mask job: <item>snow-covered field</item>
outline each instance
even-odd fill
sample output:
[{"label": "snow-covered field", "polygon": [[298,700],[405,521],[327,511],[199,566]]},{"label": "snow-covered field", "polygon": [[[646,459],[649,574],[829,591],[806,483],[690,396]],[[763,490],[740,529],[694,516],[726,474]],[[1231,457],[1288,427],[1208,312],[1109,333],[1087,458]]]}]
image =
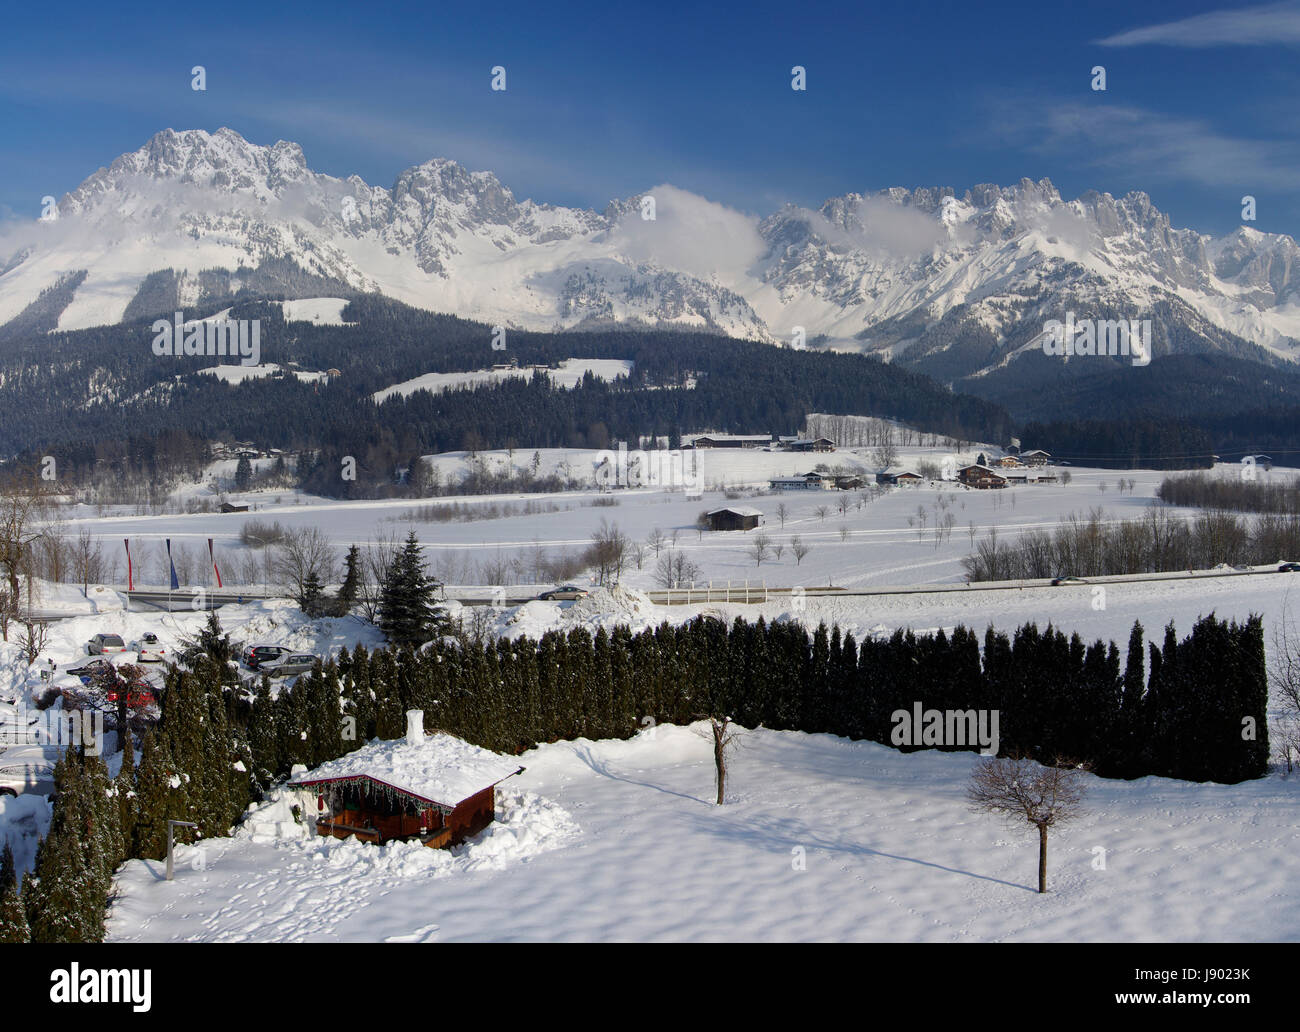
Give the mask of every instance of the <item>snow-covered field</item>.
[{"label": "snow-covered field", "polygon": [[732,760],[727,805],[714,806],[711,745],[690,729],[662,726],[627,742],[571,742],[544,746],[519,758],[527,768],[501,796],[498,817],[507,823],[449,855],[411,845],[377,846],[246,833],[180,850],[174,882],[164,882],[161,862],[132,861],[123,869],[109,924],[110,940],[125,941],[806,940],[939,941],[1197,941],[1294,940],[1300,927],[1300,829],[1294,819],[1298,780],[1276,777],[1236,786],[1199,785],[1153,779],[1125,782],[1089,778],[1089,813],[1052,835],[1048,895],[1036,893],[1037,838],[967,811],[962,795],[973,755],[899,752],[877,745],[798,733],[759,731],[744,736]]},{"label": "snow-covered field", "polygon": [[[422,389],[435,393],[455,388],[502,381],[511,378],[530,378],[533,374],[529,368],[495,370],[491,369],[456,373],[428,373],[375,392],[373,399],[377,404],[393,396],[405,396]],[[557,387],[574,388],[589,371],[598,379],[609,380],[630,374],[633,364],[631,360],[602,359],[571,359],[562,360],[558,369],[547,370],[547,374]]]},{"label": "snow-covered field", "polygon": [[[770,477],[807,472],[818,462],[855,469],[871,468],[866,450],[803,455],[780,452],[703,450],[698,455],[703,495],[691,498],[681,489],[625,488],[603,495],[591,488],[552,493],[341,502],[279,490],[233,494],[231,499],[251,506],[250,514],[104,515],[84,506],[69,513],[69,531],[75,535],[83,527],[105,543],[110,560],[122,561],[122,538],[131,538],[138,583],[161,585],[167,581],[161,541],[204,554],[198,569],[206,573],[206,539],[213,536],[225,579],[232,582],[248,549],[238,544],[239,529],[247,520],[278,521],[287,528],[319,527],[340,549],[414,529],[425,548],[433,571],[450,583],[482,583],[482,562],[499,558],[528,560],[538,550],[552,555],[583,550],[603,520],[616,525],[632,540],[644,542],[656,528],[699,569],[698,583],[868,587],[962,582],[961,559],[994,528],[1004,546],[1028,529],[1053,527],[1066,517],[1100,508],[1108,521],[1136,518],[1149,506],[1164,472],[1073,469],[1071,484],[1028,484],[997,491],[969,490],[955,484],[897,487],[874,499],[860,491],[766,491]],[[762,530],[783,553],[756,564],[750,552],[754,532],[698,532],[693,528],[701,512],[727,505],[749,505],[763,512]],[[453,452],[434,457],[443,482],[453,482],[479,461],[489,469],[530,469],[535,451],[521,448],[510,454]],[[537,452],[542,473],[559,472],[577,486],[590,483],[598,452],[546,448]],[[439,521],[419,519],[418,509],[458,505],[480,510],[493,505],[516,512],[488,519]],[[657,588],[654,552],[646,549],[621,575],[624,585],[642,589]],[[1294,478],[1296,471],[1275,469],[1259,475],[1277,480]],[[791,546],[797,536],[810,550],[797,562]],[[949,512],[954,523],[941,537],[935,532]],[[1133,492],[1118,493],[1118,480],[1134,480]],[[227,461],[221,475],[233,475],[234,460]],[[116,576],[125,582],[124,563]]]}]

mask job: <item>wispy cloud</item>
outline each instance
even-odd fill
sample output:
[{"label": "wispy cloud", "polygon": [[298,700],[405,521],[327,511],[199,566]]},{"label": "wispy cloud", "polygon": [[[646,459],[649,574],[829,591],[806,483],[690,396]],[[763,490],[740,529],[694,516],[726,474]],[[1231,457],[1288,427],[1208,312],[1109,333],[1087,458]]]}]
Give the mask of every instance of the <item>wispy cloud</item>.
[{"label": "wispy cloud", "polygon": [[1229,45],[1255,46],[1264,45],[1300,45],[1300,2],[1285,0],[1280,3],[1214,11],[1182,19],[1128,30],[1097,41],[1100,45],[1121,47],[1148,45],[1159,45],[1189,48],[1204,48]]},{"label": "wispy cloud", "polygon": [[1144,180],[1181,181],[1212,187],[1276,189],[1290,193],[1297,188],[1295,169],[1300,163],[1300,145],[1294,141],[1246,138],[1222,133],[1202,120],[1172,116],[1141,108],[1108,104],[1066,103],[1041,107],[1035,102],[1000,106],[994,120],[1001,135],[1032,151],[1068,159],[1087,166],[1138,176]]}]

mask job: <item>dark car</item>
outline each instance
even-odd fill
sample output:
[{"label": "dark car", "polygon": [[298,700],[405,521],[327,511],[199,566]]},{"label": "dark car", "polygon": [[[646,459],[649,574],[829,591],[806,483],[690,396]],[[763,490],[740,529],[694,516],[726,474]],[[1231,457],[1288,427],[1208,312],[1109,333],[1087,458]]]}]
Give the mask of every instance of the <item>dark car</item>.
[{"label": "dark car", "polygon": [[1281,564],[1278,569],[1278,572],[1295,572],[1300,571],[1300,563],[1294,562],[1287,562]]},{"label": "dark car", "polygon": [[309,653],[290,653],[283,657],[272,661],[262,660],[258,668],[259,672],[273,679],[295,676],[299,674],[309,672],[320,661],[318,657]]},{"label": "dark car", "polygon": [[1057,586],[1079,584],[1084,584],[1088,583],[1085,579],[1071,575],[1054,577],[1051,582],[1051,586]]},{"label": "dark car", "polygon": [[112,680],[116,677],[114,664],[104,658],[95,658],[80,666],[69,668],[66,672],[78,677],[83,683],[88,685],[104,679]]},{"label": "dark car", "polygon": [[570,600],[575,600],[588,597],[590,593],[585,589],[572,585],[564,585],[538,595],[539,600],[553,601]]},{"label": "dark car", "polygon": [[270,645],[249,645],[244,648],[241,654],[241,659],[249,669],[256,670],[264,663],[273,663],[291,654],[291,650],[285,647]]}]

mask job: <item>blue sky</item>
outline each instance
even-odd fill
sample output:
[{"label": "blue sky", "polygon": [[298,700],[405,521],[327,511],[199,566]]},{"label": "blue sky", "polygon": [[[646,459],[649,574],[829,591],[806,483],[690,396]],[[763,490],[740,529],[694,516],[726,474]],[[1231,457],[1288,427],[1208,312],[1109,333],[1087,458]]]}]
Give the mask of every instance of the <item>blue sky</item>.
[{"label": "blue sky", "polygon": [[[1300,1],[1224,8],[1223,2],[1046,4],[907,3],[593,4],[391,5],[232,3],[22,5],[5,11],[0,41],[0,215],[35,219],[43,195],[59,196],[162,128],[233,128],[255,143],[296,140],[316,170],[390,187],[400,170],[436,155],[494,171],[518,198],[595,207],[664,181],[752,213],[766,214],[787,200],[812,206],[831,196],[892,186],[1000,184],[1047,176],[1070,198],[1088,189],[1147,192],[1176,224],[1221,234],[1240,224],[1242,195],[1257,197],[1259,229],[1300,235]],[[791,67],[807,67],[807,92],[790,89]],[[489,90],[492,66],[508,70],[505,93]],[[205,65],[208,90],[192,91],[190,68]],[[1106,66],[1107,91],[1090,89],[1092,66]]]}]

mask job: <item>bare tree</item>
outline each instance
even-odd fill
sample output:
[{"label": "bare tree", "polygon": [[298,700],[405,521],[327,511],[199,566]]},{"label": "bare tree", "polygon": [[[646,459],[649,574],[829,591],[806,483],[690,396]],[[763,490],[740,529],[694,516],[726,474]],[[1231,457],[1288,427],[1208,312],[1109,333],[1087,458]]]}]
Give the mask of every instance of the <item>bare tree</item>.
[{"label": "bare tree", "polygon": [[595,567],[599,584],[606,585],[618,581],[629,554],[629,541],[616,524],[610,524],[607,519],[602,519],[600,526],[591,536],[592,543],[587,550],[586,557],[589,565]]},{"label": "bare tree", "polygon": [[1048,830],[1078,817],[1083,813],[1082,803],[1086,790],[1080,775],[1087,770],[1086,765],[1072,765],[1058,759],[1056,766],[1043,766],[1031,759],[994,757],[978,763],[972,772],[966,798],[972,810],[1003,817],[1011,826],[1023,821],[1037,829],[1039,836],[1038,892],[1046,893]]},{"label": "bare tree", "polygon": [[791,549],[796,559],[796,564],[801,565],[802,558],[806,556],[811,548],[798,535],[791,539]]},{"label": "bare tree", "polygon": [[776,506],[775,513],[779,520],[782,530],[789,515],[788,506],[783,501]]},{"label": "bare tree", "polygon": [[1061,481],[1063,485],[1069,485],[1072,481],[1072,473],[1069,469],[1061,471]]},{"label": "bare tree", "polygon": [[19,636],[17,644],[29,665],[35,662],[47,645],[49,640],[49,628],[47,622],[42,620],[33,620],[29,617],[23,620],[23,631]]},{"label": "bare tree", "polygon": [[1282,612],[1274,628],[1274,661],[1269,670],[1269,678],[1273,698],[1280,703],[1281,714],[1274,724],[1274,737],[1280,746],[1289,774],[1300,757],[1300,638],[1289,605],[1284,602]]},{"label": "bare tree", "polygon": [[760,531],[752,538],[748,551],[749,556],[755,560],[756,566],[761,566],[762,561],[770,557],[770,540],[765,532]]},{"label": "bare tree", "polygon": [[17,605],[7,586],[0,587],[0,635],[7,643],[10,623],[17,616]]},{"label": "bare tree", "polygon": [[671,550],[664,553],[657,562],[654,573],[655,580],[662,588],[669,589],[683,587],[692,584],[699,578],[700,572],[699,567],[678,550]]},{"label": "bare tree", "polygon": [[737,744],[739,733],[728,716],[720,717],[709,714],[696,714],[697,719],[707,720],[710,726],[704,737],[712,739],[715,768],[715,780],[717,791],[716,804],[721,806],[724,802],[727,767],[727,752]]},{"label": "bare tree", "polygon": [[849,527],[845,524],[841,524],[838,529],[841,541],[846,543],[849,538],[850,534]]},{"label": "bare tree", "polygon": [[825,505],[820,505],[814,510],[820,521],[824,521],[830,511],[829,507]]},{"label": "bare tree", "polygon": [[783,543],[775,543],[772,548],[773,557],[778,561],[782,559],[786,547]]},{"label": "bare tree", "polygon": [[6,485],[0,492],[0,566],[8,583],[9,593],[15,605],[20,605],[20,576],[30,573],[31,543],[42,534],[36,528],[36,523],[46,511],[49,492],[36,477],[21,477]]},{"label": "bare tree", "polygon": [[304,597],[307,582],[314,577],[321,583],[328,582],[334,557],[333,548],[329,540],[319,527],[313,526],[289,531],[276,549],[273,561],[273,570],[277,580],[290,596],[300,599]]},{"label": "bare tree", "polygon": [[655,559],[658,558],[661,550],[665,544],[665,536],[662,530],[656,526],[651,531],[646,540],[646,544],[653,550]]}]

